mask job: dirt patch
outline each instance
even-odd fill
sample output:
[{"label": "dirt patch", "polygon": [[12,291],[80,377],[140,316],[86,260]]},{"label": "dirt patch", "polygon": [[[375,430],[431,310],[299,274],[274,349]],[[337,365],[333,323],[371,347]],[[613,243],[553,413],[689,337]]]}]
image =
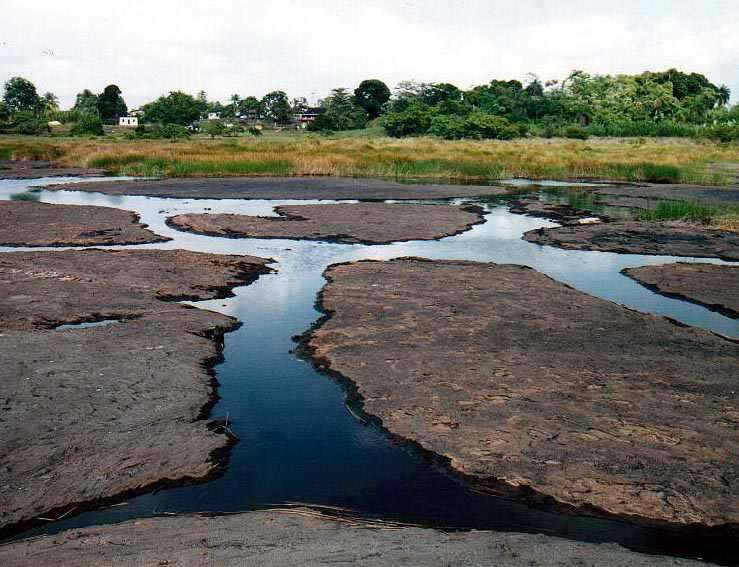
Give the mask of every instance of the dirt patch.
[{"label": "dirt patch", "polygon": [[689,257],[708,257],[734,261],[739,260],[739,234],[731,231],[715,230],[680,222],[649,222],[628,221],[600,224],[536,229],[525,233],[523,239],[530,242],[574,250],[592,250],[631,254],[684,256]]},{"label": "dirt patch", "polygon": [[613,544],[580,543],[541,535],[476,531],[449,533],[428,529],[373,524],[349,519],[332,519],[307,509],[293,509],[284,511],[263,511],[212,517],[191,515],[140,520],[115,525],[72,530],[53,536],[45,536],[0,547],[0,562],[7,567],[18,567],[32,564],[39,567],[73,566],[208,565],[231,566],[255,565],[281,567],[286,565],[319,566],[330,564],[372,567],[406,565],[439,567],[493,565],[504,567],[568,566],[577,565],[600,566],[625,565],[644,567],[704,565],[690,560],[644,555],[632,552]]},{"label": "dirt patch", "polygon": [[34,202],[12,201],[0,201],[0,246],[62,246],[127,245],[169,241],[169,238],[157,235],[138,222],[140,218],[135,213],[114,208],[94,206],[56,205]]},{"label": "dirt patch", "polygon": [[104,193],[110,195],[137,195],[170,198],[216,199],[330,199],[334,200],[351,199],[383,200],[390,199],[404,200],[429,199],[440,199],[507,194],[507,189],[497,186],[415,184],[376,179],[338,178],[334,177],[242,178],[185,178],[154,180],[95,182],[80,184],[61,184],[46,188],[52,190],[68,190]]},{"label": "dirt patch", "polygon": [[[0,378],[0,531],[9,531],[38,520],[75,513],[100,500],[170,482],[206,477],[217,469],[216,452],[229,446],[229,438],[215,430],[204,418],[215,399],[214,381],[207,367],[218,359],[221,335],[238,324],[234,318],[161,300],[183,297],[204,299],[227,296],[233,286],[248,283],[266,271],[265,260],[253,257],[223,256],[183,251],[113,251],[72,251],[7,253],[0,255],[0,342],[3,352]],[[117,318],[119,323],[89,328],[53,329],[61,324]]]},{"label": "dirt patch", "polygon": [[330,316],[306,338],[316,363],[352,381],[368,415],[377,416],[389,431],[449,460],[449,465],[480,489],[527,498],[552,500],[577,509],[677,524],[732,525],[739,523],[739,417],[736,387],[739,346],[704,331],[678,326],[662,318],[641,314],[572,289],[530,269],[519,266],[406,258],[387,262],[366,261],[329,267],[321,304]]},{"label": "dirt patch", "polygon": [[52,162],[46,161],[22,160],[18,161],[6,160],[0,160],[0,179],[31,179],[49,177],[64,177],[68,176],[83,177],[88,177],[101,176],[106,173],[103,169],[68,167],[63,167]]},{"label": "dirt patch", "polygon": [[168,225],[179,230],[215,236],[317,240],[350,243],[382,244],[399,241],[436,239],[460,233],[483,221],[483,210],[478,207],[470,207],[439,205],[362,203],[354,204],[281,206],[275,209],[281,217],[261,217],[233,214],[185,214],[167,218]]},{"label": "dirt patch", "polygon": [[623,273],[660,294],[694,302],[733,318],[739,318],[739,266],[703,264],[674,263],[657,266],[647,266],[624,269]]}]

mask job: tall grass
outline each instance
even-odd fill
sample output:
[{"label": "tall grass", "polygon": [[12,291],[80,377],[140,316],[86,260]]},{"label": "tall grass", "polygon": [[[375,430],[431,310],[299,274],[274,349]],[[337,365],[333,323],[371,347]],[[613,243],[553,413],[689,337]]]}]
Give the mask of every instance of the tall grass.
[{"label": "tall grass", "polygon": [[694,201],[658,201],[653,209],[646,209],[638,215],[639,220],[656,221],[681,220],[691,222],[695,222],[707,225],[719,223],[722,219],[726,223],[729,219],[739,217],[739,206],[733,205],[727,205],[723,206]]},{"label": "tall grass", "polygon": [[208,140],[196,138],[188,141],[126,140],[109,137],[93,140],[58,138],[0,138],[0,150],[14,158],[53,159],[71,166],[102,167],[115,174],[188,176],[247,175],[328,175],[489,181],[502,178],[521,177],[536,179],[575,179],[582,178],[681,183],[721,184],[726,180],[707,166],[712,163],[739,163],[739,145],[690,140],[619,140],[591,139],[586,141],[566,140],[523,139],[508,141],[447,141],[430,138],[396,139],[381,137],[334,137],[266,135],[258,139],[253,137],[228,140]]}]

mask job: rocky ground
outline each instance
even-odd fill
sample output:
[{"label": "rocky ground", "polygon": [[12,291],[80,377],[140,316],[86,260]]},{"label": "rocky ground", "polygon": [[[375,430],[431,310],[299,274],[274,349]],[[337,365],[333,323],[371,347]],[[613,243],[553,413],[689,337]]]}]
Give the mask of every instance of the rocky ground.
[{"label": "rocky ground", "polygon": [[82,177],[101,176],[105,173],[103,169],[68,167],[63,167],[49,161],[29,160],[21,160],[17,161],[7,160],[0,160],[0,179],[33,179],[47,177],[54,177],[75,176]]},{"label": "rocky ground", "polygon": [[336,199],[398,200],[437,199],[507,194],[507,190],[503,187],[489,186],[401,183],[387,180],[326,177],[291,177],[283,178],[261,177],[232,177],[228,178],[177,178],[173,179],[99,182],[80,184],[63,184],[47,187],[52,190],[62,190],[67,189],[103,193],[111,195],[141,195],[155,197],[225,199]]},{"label": "rocky ground", "polygon": [[682,256],[687,257],[709,257],[735,261],[739,260],[739,233],[706,228],[680,222],[657,222],[625,221],[610,223],[535,229],[525,233],[523,238],[530,242],[574,250],[591,250],[633,254]]},{"label": "rocky ground", "polygon": [[694,302],[733,318],[739,318],[739,266],[684,263],[674,263],[662,265],[637,267],[625,269],[623,273],[660,294]]},{"label": "rocky ground", "polygon": [[235,566],[252,565],[281,567],[289,565],[311,566],[328,565],[445,567],[452,566],[528,567],[545,566],[602,566],[625,565],[637,567],[704,565],[700,562],[676,558],[651,556],[630,552],[616,545],[574,542],[540,535],[472,531],[453,533],[411,527],[393,528],[347,520],[329,519],[307,510],[295,509],[286,511],[264,511],[213,517],[185,516],[139,520],[116,525],[73,530],[57,535],[37,538],[0,547],[0,563],[7,567],[108,566],[175,565],[179,566],[202,565]]},{"label": "rocky ground", "polygon": [[138,244],[167,241],[171,239],[157,235],[138,222],[139,218],[135,213],[109,207],[64,205],[55,205],[37,202],[19,201],[0,201],[0,246],[26,246],[30,247],[51,246],[77,246]]},{"label": "rocky ground", "polygon": [[[203,299],[227,296],[233,286],[250,282],[266,271],[266,260],[252,257],[214,255],[177,250],[92,251],[17,252],[0,254],[0,440],[0,532],[79,511],[90,503],[155,486],[213,474],[217,466],[217,452],[227,447],[231,441],[204,419],[215,397],[213,379],[207,367],[218,359],[221,335],[236,325],[236,319],[166,301],[181,298]],[[57,329],[58,325],[103,320],[117,321],[105,326]]]},{"label": "rocky ground", "polygon": [[321,304],[330,317],[306,339],[316,363],[354,382],[367,414],[380,418],[389,431],[449,460],[449,465],[482,490],[539,499],[548,498],[573,507],[646,520],[712,526],[739,523],[739,413],[736,405],[739,346],[705,331],[678,326],[662,318],[641,314],[577,291],[525,267],[466,262],[404,259],[386,262],[360,262],[329,267]]},{"label": "rocky ground", "polygon": [[[717,204],[739,204],[739,186],[710,186],[662,184],[618,185],[619,184],[600,186],[589,191],[601,197],[605,203],[609,203],[609,197],[625,197],[647,201],[652,200],[673,200],[696,201]],[[614,204],[620,202],[616,200]]]},{"label": "rocky ground", "polygon": [[483,221],[482,209],[478,207],[408,204],[361,203],[357,204],[311,205],[282,206],[275,209],[281,217],[261,217],[233,214],[185,214],[172,217],[167,220],[168,225],[179,230],[217,236],[265,238],[280,238],[314,240],[324,240],[346,243],[380,244],[398,241],[436,239],[462,232]]},{"label": "rocky ground", "polygon": [[576,208],[569,205],[547,202],[532,198],[516,199],[510,203],[510,212],[524,215],[552,220],[563,225],[571,225],[588,224],[591,222],[600,222],[609,220],[606,216],[594,213],[592,210]]}]

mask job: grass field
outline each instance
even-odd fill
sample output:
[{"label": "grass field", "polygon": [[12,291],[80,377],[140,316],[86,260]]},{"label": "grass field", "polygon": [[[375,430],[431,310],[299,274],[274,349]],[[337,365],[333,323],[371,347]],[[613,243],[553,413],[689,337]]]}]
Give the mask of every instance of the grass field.
[{"label": "grass field", "polygon": [[352,134],[328,138],[308,135],[272,135],[256,138],[195,139],[184,141],[64,138],[0,137],[0,157],[52,159],[71,166],[101,167],[113,174],[141,176],[314,175],[379,177],[482,181],[516,177],[538,179],[565,179],[582,178],[722,185],[728,181],[725,175],[709,167],[710,163],[739,163],[739,145],[688,140],[630,139],[595,139],[586,141],[535,139],[508,141],[446,141],[430,138],[393,139],[379,136]]}]

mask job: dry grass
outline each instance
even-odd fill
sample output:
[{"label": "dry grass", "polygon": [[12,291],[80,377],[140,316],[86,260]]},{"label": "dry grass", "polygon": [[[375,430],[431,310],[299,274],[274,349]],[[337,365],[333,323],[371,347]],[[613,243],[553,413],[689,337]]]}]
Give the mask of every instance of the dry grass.
[{"label": "dry grass", "polygon": [[508,141],[446,141],[429,138],[392,139],[388,138],[348,138],[276,137],[178,141],[99,139],[0,138],[0,154],[11,154],[15,159],[28,158],[55,159],[66,165],[103,167],[113,173],[131,175],[206,176],[241,175],[312,175],[487,180],[516,177],[560,179],[583,178],[713,184],[720,185],[727,181],[726,174],[706,166],[712,163],[739,163],[739,145],[688,140],[598,139],[585,141],[536,139]]}]

